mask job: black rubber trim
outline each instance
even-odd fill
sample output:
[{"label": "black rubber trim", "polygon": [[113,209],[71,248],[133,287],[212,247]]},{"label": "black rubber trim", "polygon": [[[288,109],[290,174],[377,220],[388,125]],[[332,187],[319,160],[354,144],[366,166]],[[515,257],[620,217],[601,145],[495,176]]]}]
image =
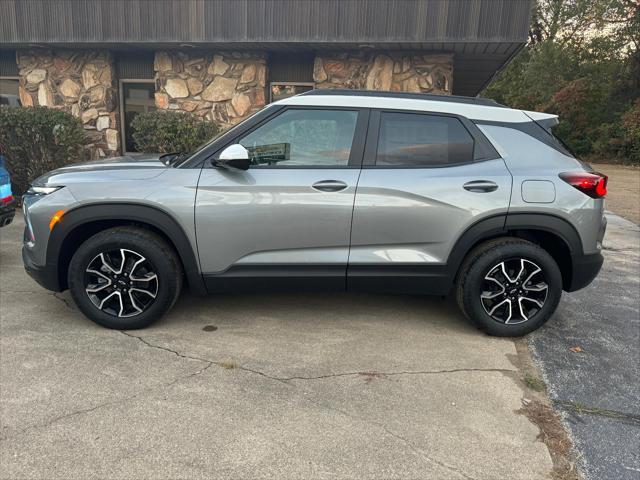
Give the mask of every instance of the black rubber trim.
[{"label": "black rubber trim", "polygon": [[583,288],[589,285],[596,277],[600,271],[604,261],[604,257],[599,253],[591,255],[585,255],[573,258],[571,279],[569,285],[566,285],[564,289],[568,292],[572,292]]},{"label": "black rubber trim", "polygon": [[22,257],[25,270],[36,282],[46,289],[51,291],[58,292],[62,291],[58,277],[57,265],[53,266],[48,265],[44,267],[39,267],[34,264],[28,254],[26,247],[22,247]]},{"label": "black rubber trim", "polygon": [[216,274],[207,274],[203,276],[208,293],[284,292],[330,291],[337,292],[345,291],[345,283],[346,265],[236,265],[222,273]]},{"label": "black rubber trim", "polygon": [[579,257],[584,255],[583,247],[577,230],[566,220],[560,217],[550,214],[538,213],[510,213],[507,218],[505,226],[507,230],[519,229],[540,230],[555,234],[564,240],[570,251],[572,258]]},{"label": "black rubber trim", "polygon": [[409,265],[352,265],[348,266],[347,283],[347,290],[354,292],[389,293],[433,295],[446,295],[452,287],[453,279],[446,265],[429,265],[411,264]]},{"label": "black rubber trim", "polygon": [[[91,205],[79,207],[65,213],[61,220],[54,228],[50,235],[47,247],[46,268],[54,271],[56,276],[59,277],[58,264],[62,254],[63,243],[73,231],[91,222],[112,220],[137,222],[151,225],[166,235],[173,244],[182,262],[190,290],[196,294],[202,294],[206,292],[196,255],[184,231],[174,219],[167,213],[154,207],[136,204],[124,203],[105,203],[98,205]],[[58,277],[58,284],[62,283]]]},{"label": "black rubber trim", "polygon": [[482,219],[470,226],[457,240],[447,260],[447,264],[452,280],[456,277],[460,266],[466,256],[473,247],[473,246],[482,241],[490,239],[500,235],[506,233],[505,225],[507,217],[506,213]]}]

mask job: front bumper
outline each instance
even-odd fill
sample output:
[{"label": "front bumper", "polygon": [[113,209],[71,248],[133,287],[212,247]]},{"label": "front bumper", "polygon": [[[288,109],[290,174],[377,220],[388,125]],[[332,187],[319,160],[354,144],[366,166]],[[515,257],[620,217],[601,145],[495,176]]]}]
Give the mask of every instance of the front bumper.
[{"label": "front bumper", "polygon": [[596,254],[579,256],[572,259],[572,274],[570,284],[564,289],[568,292],[572,292],[583,288],[589,285],[593,281],[600,271],[603,264],[604,258],[600,252]]},{"label": "front bumper", "polygon": [[42,267],[35,265],[29,256],[27,248],[23,246],[22,251],[22,256],[25,269],[28,274],[39,284],[47,290],[58,292],[62,291],[59,280],[57,266],[53,265],[46,265]]}]

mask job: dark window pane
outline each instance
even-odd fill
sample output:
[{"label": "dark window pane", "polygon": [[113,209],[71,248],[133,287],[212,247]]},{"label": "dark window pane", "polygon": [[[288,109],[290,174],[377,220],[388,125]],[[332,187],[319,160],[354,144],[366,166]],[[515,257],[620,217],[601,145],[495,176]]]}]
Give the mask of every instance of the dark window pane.
[{"label": "dark window pane", "polygon": [[381,120],[376,165],[391,166],[435,166],[471,162],[473,158],[473,140],[469,133],[458,119],[449,117],[419,114],[391,113],[381,113]]},{"label": "dark window pane", "polygon": [[133,152],[137,151],[132,137],[132,132],[131,123],[137,114],[156,110],[154,97],[155,87],[154,83],[132,83],[128,82],[123,84],[123,99],[124,109],[122,113],[123,118],[126,152]]},{"label": "dark window pane", "polygon": [[299,110],[295,109],[286,111],[255,130],[239,141],[249,151],[253,165],[292,166],[344,166],[348,163],[358,115],[355,111],[321,110]]},{"label": "dark window pane", "polygon": [[0,105],[16,106],[20,106],[19,93],[18,91],[19,81],[18,79],[0,79]]}]

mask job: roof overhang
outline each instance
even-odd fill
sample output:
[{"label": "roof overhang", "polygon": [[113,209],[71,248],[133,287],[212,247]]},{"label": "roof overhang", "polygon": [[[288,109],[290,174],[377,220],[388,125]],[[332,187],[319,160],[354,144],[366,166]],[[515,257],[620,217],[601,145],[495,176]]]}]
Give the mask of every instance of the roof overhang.
[{"label": "roof overhang", "polygon": [[309,0],[305,1],[259,0],[170,0],[159,2],[151,0],[97,0],[82,2],[70,0],[34,0],[27,2],[20,0],[2,0],[0,4],[0,49],[31,48],[105,48],[117,50],[136,50],[184,48],[203,49],[290,51],[313,51],[367,49],[418,51],[434,53],[452,53],[454,57],[454,94],[475,95],[526,43],[532,0]]}]

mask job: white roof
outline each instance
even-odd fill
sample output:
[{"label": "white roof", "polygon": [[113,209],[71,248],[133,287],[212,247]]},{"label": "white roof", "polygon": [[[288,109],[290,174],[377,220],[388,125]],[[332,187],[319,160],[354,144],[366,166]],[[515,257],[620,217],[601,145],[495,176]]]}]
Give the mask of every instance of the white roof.
[{"label": "white roof", "polygon": [[429,98],[422,99],[410,98],[401,98],[367,95],[336,95],[325,94],[321,95],[300,95],[287,98],[273,103],[280,105],[313,106],[327,106],[361,108],[377,108],[457,114],[473,120],[507,122],[513,123],[524,122],[530,122],[532,118],[538,120],[556,116],[548,114],[535,112],[527,112],[531,117],[527,116],[522,110],[512,109],[498,106],[482,105],[433,100]]}]

